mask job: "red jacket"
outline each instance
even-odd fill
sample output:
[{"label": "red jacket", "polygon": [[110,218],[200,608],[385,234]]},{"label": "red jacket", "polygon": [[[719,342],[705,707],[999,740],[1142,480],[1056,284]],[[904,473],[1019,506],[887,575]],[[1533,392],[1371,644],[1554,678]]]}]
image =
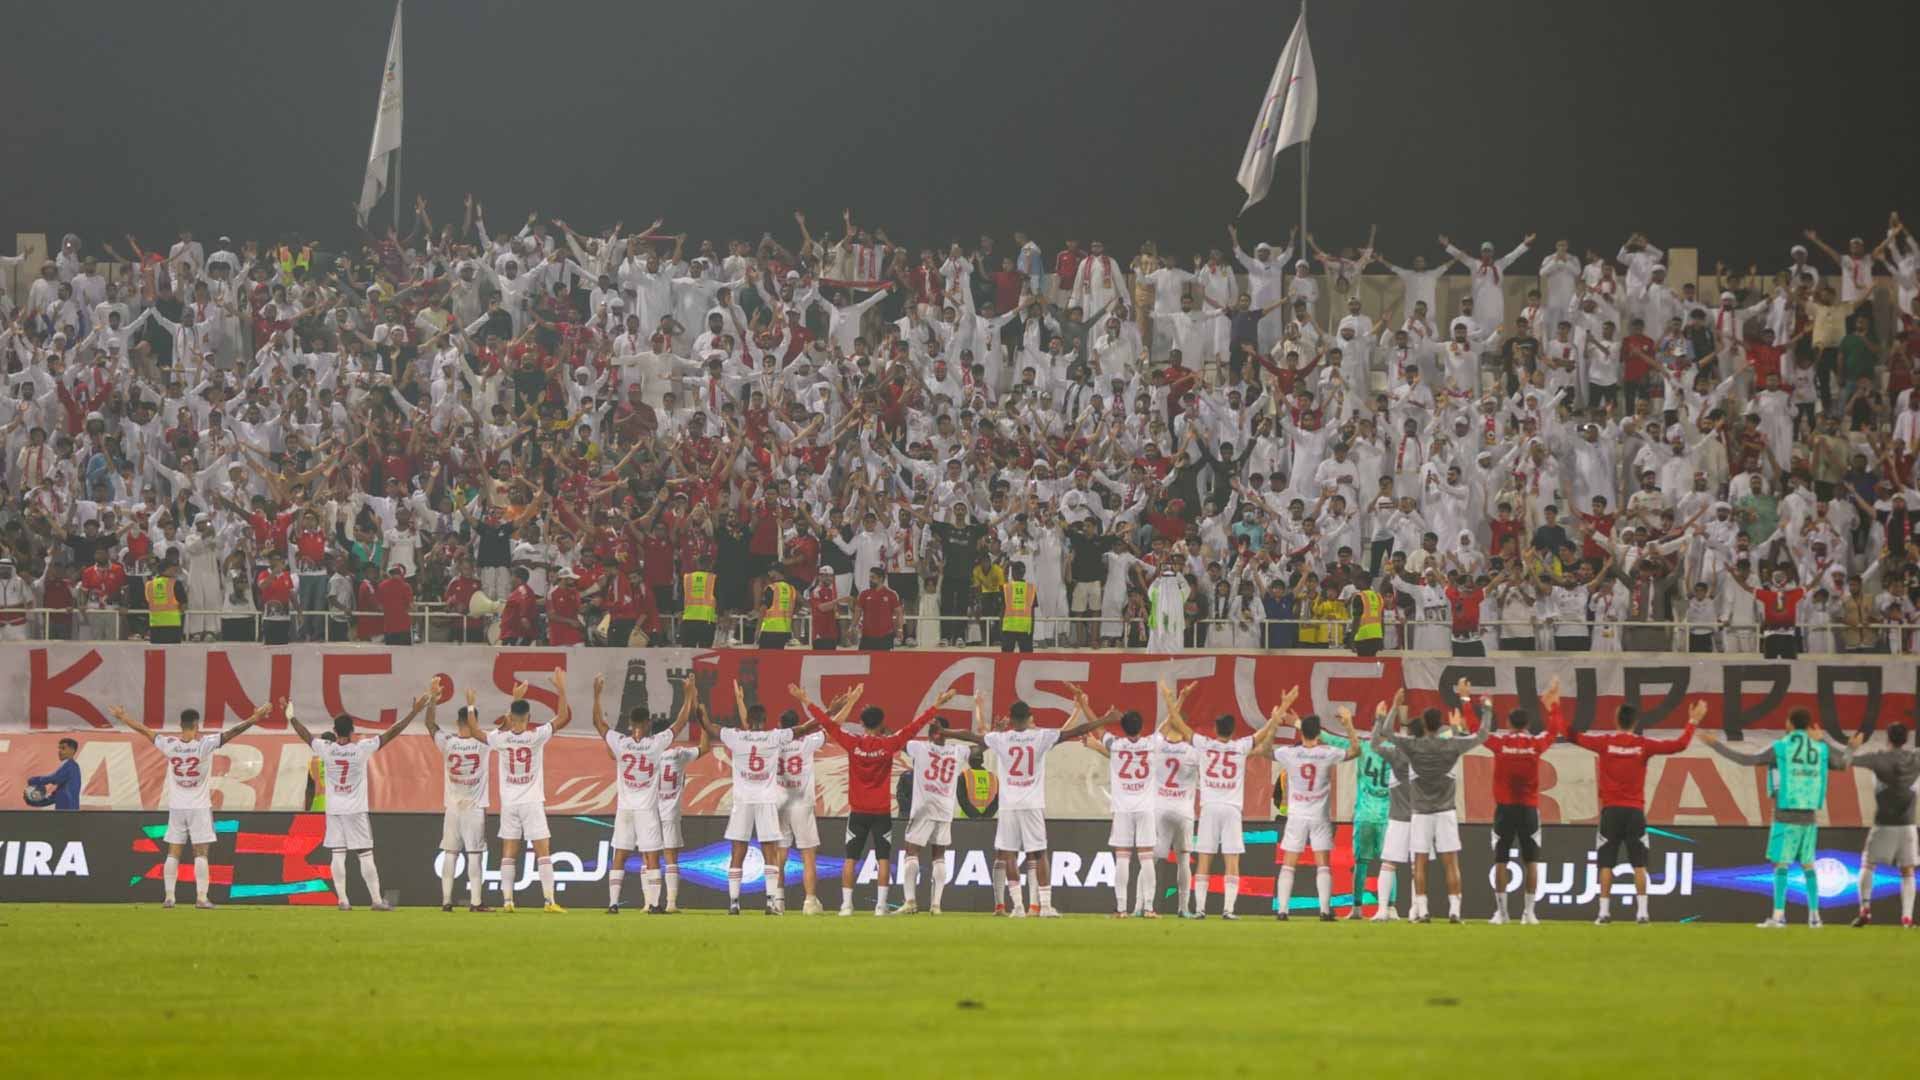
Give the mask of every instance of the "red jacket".
[{"label": "red jacket", "polygon": [[375,594],[381,613],[382,632],[387,634],[408,633],[411,628],[411,609],[414,597],[412,588],[403,576],[389,574],[375,586]]},{"label": "red jacket", "polygon": [[894,756],[936,716],[930,708],[901,731],[885,734],[845,731],[816,706],[808,705],[808,713],[830,738],[846,751],[848,758],[848,797],[850,812],[883,815],[892,813],[892,768]]},{"label": "red jacket", "polygon": [[1678,753],[1690,743],[1694,728],[1689,724],[1677,738],[1665,740],[1655,739],[1636,733],[1620,731],[1600,733],[1590,732],[1574,736],[1577,744],[1597,754],[1598,785],[1602,807],[1619,807],[1644,810],[1644,788],[1648,760],[1655,755]]},{"label": "red jacket", "polygon": [[1495,804],[1538,807],[1539,803],[1539,759],[1566,728],[1557,704],[1549,713],[1544,731],[1536,735],[1525,731],[1501,730],[1489,735],[1485,744],[1494,756],[1493,793]]}]

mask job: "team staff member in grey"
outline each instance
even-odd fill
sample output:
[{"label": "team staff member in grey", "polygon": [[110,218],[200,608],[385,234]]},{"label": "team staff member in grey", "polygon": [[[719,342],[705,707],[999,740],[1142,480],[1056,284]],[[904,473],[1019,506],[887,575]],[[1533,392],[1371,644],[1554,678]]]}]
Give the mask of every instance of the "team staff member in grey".
[{"label": "team staff member in grey", "polygon": [[[1912,929],[1915,900],[1915,864],[1920,861],[1920,827],[1916,827],[1916,782],[1920,780],[1920,751],[1908,746],[1910,732],[1904,724],[1895,722],[1886,729],[1888,749],[1863,753],[1853,752],[1852,766],[1869,770],[1875,777],[1875,816],[1864,847],[1858,887],[1859,913],[1851,925],[1860,928],[1871,924],[1871,899],[1875,869],[1880,865],[1897,866],[1900,876],[1901,926]],[[1836,753],[1844,753],[1848,747],[1828,737],[1827,742]]]},{"label": "team staff member in grey", "polygon": [[[1462,888],[1459,864],[1460,840],[1457,809],[1457,784],[1452,772],[1460,757],[1484,743],[1493,725],[1484,721],[1472,736],[1456,731],[1452,738],[1439,735],[1448,719],[1440,708],[1427,708],[1416,722],[1412,737],[1391,735],[1392,723],[1375,725],[1372,738],[1377,750],[1385,757],[1390,749],[1398,749],[1411,769],[1411,817],[1409,839],[1412,851],[1415,904],[1419,914],[1409,913],[1410,921],[1425,923],[1431,920],[1424,896],[1429,853],[1438,853],[1446,872],[1450,923],[1462,922]],[[1455,727],[1459,726],[1460,714],[1454,714]]]}]

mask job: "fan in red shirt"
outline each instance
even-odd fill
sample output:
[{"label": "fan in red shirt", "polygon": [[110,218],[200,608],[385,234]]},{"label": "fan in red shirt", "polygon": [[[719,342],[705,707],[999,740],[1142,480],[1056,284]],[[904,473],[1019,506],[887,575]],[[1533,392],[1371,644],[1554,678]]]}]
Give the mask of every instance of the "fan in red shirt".
[{"label": "fan in red shirt", "polygon": [[546,606],[548,643],[553,646],[564,647],[581,645],[586,641],[585,629],[581,617],[582,595],[578,585],[579,578],[573,570],[563,567],[556,575],[556,582],[545,598]]},{"label": "fan in red shirt", "polygon": [[373,579],[363,576],[357,582],[355,608],[357,613],[356,626],[356,637],[362,641],[376,641],[383,635],[384,615],[380,609],[378,595]]},{"label": "fan in red shirt", "polygon": [[812,648],[830,651],[839,648],[841,641],[839,618],[840,598],[837,593],[832,567],[819,566],[813,585],[807,591],[806,597],[809,613]]},{"label": "fan in red shirt", "polygon": [[[1507,716],[1509,730],[1491,733],[1485,743],[1495,759],[1492,786],[1494,803],[1495,863],[1503,866],[1508,852],[1517,847],[1523,868],[1518,883],[1524,895],[1521,923],[1536,926],[1535,896],[1539,888],[1539,770],[1541,757],[1566,730],[1559,705],[1561,696],[1558,676],[1554,677],[1540,699],[1547,716],[1544,729],[1536,734],[1528,731],[1532,718],[1526,709],[1514,708]],[[1499,925],[1508,921],[1507,891],[1495,884],[1496,913],[1491,921]]]},{"label": "fan in red shirt", "polygon": [[[955,687],[944,690],[927,710],[899,732],[885,733],[883,709],[870,705],[860,711],[861,733],[850,733],[813,703],[802,688],[793,685],[789,690],[808,715],[828,737],[846,751],[849,813],[846,822],[846,848],[843,866],[843,911],[851,909],[855,875],[871,842],[878,869],[879,906],[883,911],[890,881],[892,782],[894,756],[956,695]],[[845,709],[857,701],[861,691],[858,687]]]},{"label": "fan in red shirt", "polygon": [[1638,922],[1648,922],[1644,795],[1647,764],[1651,756],[1678,753],[1686,747],[1707,709],[1705,702],[1696,700],[1690,709],[1685,728],[1677,739],[1652,739],[1634,730],[1638,714],[1634,706],[1622,705],[1617,713],[1615,732],[1575,734],[1575,743],[1597,754],[1598,785],[1601,803],[1599,859],[1600,877],[1598,925],[1610,922],[1611,879],[1623,845],[1634,872]]},{"label": "fan in red shirt", "polygon": [[[1773,588],[1748,589],[1760,604],[1763,622],[1761,643],[1763,656],[1770,659],[1796,659],[1798,654],[1797,618],[1799,605],[1807,594],[1807,590],[1791,586],[1789,576],[1784,570],[1776,569],[1772,576]],[[1740,579],[1729,577],[1728,581],[1743,588],[1748,588]]]},{"label": "fan in red shirt", "polygon": [[374,589],[376,602],[379,608],[383,643],[390,646],[403,646],[411,644],[412,609],[414,593],[405,576],[406,566],[397,563],[390,567],[387,575]]},{"label": "fan in red shirt", "polygon": [[516,584],[505,601],[501,614],[500,632],[502,644],[529,645],[535,641],[539,599],[529,586],[530,574],[525,566],[516,566],[511,570]]},{"label": "fan in red shirt", "polygon": [[1485,588],[1474,587],[1470,578],[1463,572],[1455,572],[1454,579],[1445,589],[1445,596],[1450,606],[1450,628],[1452,636],[1452,656],[1485,656],[1484,644],[1480,639],[1480,610],[1485,598]]},{"label": "fan in red shirt", "polygon": [[891,651],[900,624],[901,600],[897,593],[886,584],[886,577],[883,567],[874,567],[869,570],[869,586],[860,592],[856,600],[859,631],[858,648],[862,651]]},{"label": "fan in red shirt", "polygon": [[476,641],[485,621],[467,616],[473,595],[480,590],[480,582],[475,573],[474,563],[471,558],[461,557],[457,564],[457,573],[444,587],[442,597],[448,611],[456,616],[453,621],[458,636],[456,640],[468,643]]}]

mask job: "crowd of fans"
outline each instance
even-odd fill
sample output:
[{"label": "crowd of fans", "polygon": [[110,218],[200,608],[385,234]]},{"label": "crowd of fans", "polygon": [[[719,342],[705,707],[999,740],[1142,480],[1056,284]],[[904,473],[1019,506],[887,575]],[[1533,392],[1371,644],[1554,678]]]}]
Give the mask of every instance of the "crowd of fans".
[{"label": "crowd of fans", "polygon": [[[1912,541],[1920,399],[1911,392],[1920,247],[1895,215],[1882,236],[1836,250],[1809,231],[1777,273],[1715,271],[1712,291],[1670,287],[1663,252],[1640,235],[1605,253],[1407,243],[1397,264],[1374,245],[1323,252],[1310,236],[1175,255],[1147,245],[1129,258],[1071,240],[1050,252],[1024,234],[913,251],[845,212],[829,231],[796,213],[789,238],[715,244],[617,224],[593,236],[531,214],[517,231],[491,231],[470,196],[460,226],[435,226],[422,200],[410,235],[368,233],[358,251],[323,252],[297,238],[204,244],[186,232],[160,252],[67,236],[20,296],[6,296],[0,638],[463,641],[547,643],[997,644],[1008,595],[1032,596],[1023,646],[1224,647],[1327,647],[1347,645],[1377,596],[1385,647],[1474,653],[1490,649],[1907,651],[1920,608]],[[1439,311],[1437,285],[1450,272],[1471,276],[1457,310]]]}]

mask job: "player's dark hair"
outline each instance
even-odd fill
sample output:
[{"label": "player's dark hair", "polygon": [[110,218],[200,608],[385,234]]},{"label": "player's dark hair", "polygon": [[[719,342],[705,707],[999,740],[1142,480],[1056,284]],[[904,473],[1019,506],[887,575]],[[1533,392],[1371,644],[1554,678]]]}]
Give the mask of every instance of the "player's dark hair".
[{"label": "player's dark hair", "polygon": [[1023,701],[1015,701],[1009,708],[1009,717],[1014,720],[1024,722],[1031,718],[1031,708]]},{"label": "player's dark hair", "polygon": [[1436,707],[1429,707],[1423,711],[1421,718],[1421,726],[1425,733],[1430,734],[1437,733],[1444,724],[1444,714],[1442,710]]},{"label": "player's dark hair", "polygon": [[949,729],[950,725],[945,717],[936,717],[932,722],[932,727],[943,731]]},{"label": "player's dark hair", "polygon": [[200,720],[200,714],[197,710],[189,708],[182,711],[179,716],[179,720],[182,727],[197,727]]},{"label": "player's dark hair", "polygon": [[1515,730],[1523,730],[1530,724],[1530,717],[1524,708],[1513,708],[1508,715],[1508,721],[1511,728]]},{"label": "player's dark hair", "polygon": [[1633,705],[1620,705],[1616,717],[1616,726],[1623,731],[1630,730],[1634,727],[1637,719],[1637,711]]},{"label": "player's dark hair", "polygon": [[1236,719],[1230,714],[1222,714],[1216,718],[1215,725],[1218,737],[1223,738],[1231,737],[1237,725]]},{"label": "player's dark hair", "polygon": [[1120,717],[1120,724],[1123,732],[1129,737],[1139,737],[1143,727],[1143,716],[1136,710],[1128,710]]},{"label": "player's dark hair", "polygon": [[1908,729],[1904,724],[1896,722],[1890,725],[1886,730],[1886,735],[1889,743],[1892,747],[1897,748],[1904,746],[1908,738]]},{"label": "player's dark hair", "polygon": [[1301,737],[1305,740],[1318,739],[1321,733],[1321,722],[1317,714],[1309,714],[1301,719],[1299,726]]},{"label": "player's dark hair", "polygon": [[1790,726],[1795,730],[1805,730],[1809,728],[1811,723],[1811,715],[1809,711],[1803,708],[1796,708],[1790,711],[1788,719]]},{"label": "player's dark hair", "polygon": [[648,713],[644,707],[635,707],[629,711],[627,727],[631,730],[644,730],[647,726]]},{"label": "player's dark hair", "polygon": [[[800,721],[799,713],[795,710],[790,708],[779,713],[778,722],[781,728],[790,729],[798,726]],[[761,707],[756,705],[751,708],[757,709]]]},{"label": "player's dark hair", "polygon": [[350,715],[343,713],[336,716],[332,723],[333,729],[337,736],[344,737],[350,736],[354,729],[354,720]]},{"label": "player's dark hair", "polygon": [[519,699],[512,702],[509,711],[516,716],[526,716],[530,714],[531,708],[530,702],[524,699]]},{"label": "player's dark hair", "polygon": [[862,725],[869,730],[878,730],[884,722],[884,711],[876,705],[870,705],[865,707],[860,711],[859,718]]},{"label": "player's dark hair", "polygon": [[79,745],[76,739],[70,737],[66,737],[59,740],[57,745],[63,748],[71,748],[77,751]]},{"label": "player's dark hair", "polygon": [[456,711],[455,717],[457,722],[468,720],[471,715],[478,711],[465,706],[459,706]]}]

